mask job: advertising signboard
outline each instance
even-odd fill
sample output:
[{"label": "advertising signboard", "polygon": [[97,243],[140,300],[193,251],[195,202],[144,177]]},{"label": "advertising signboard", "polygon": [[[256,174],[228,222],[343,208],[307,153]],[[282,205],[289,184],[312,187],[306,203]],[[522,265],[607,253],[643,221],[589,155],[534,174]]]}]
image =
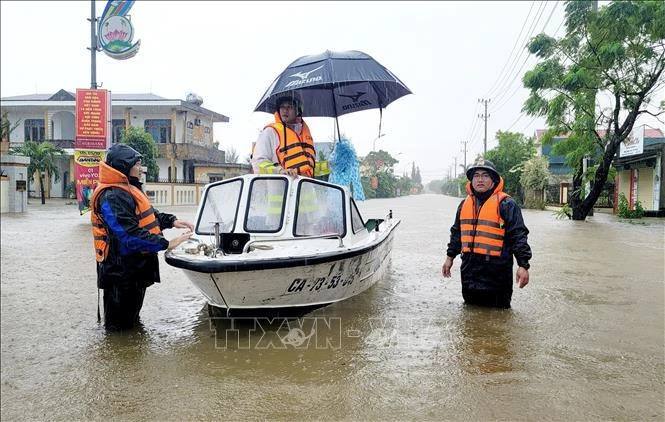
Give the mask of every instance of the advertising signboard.
[{"label": "advertising signboard", "polygon": [[105,158],[106,151],[102,150],[76,150],[75,151],[76,192],[79,210],[81,214],[90,210],[90,202],[93,192],[99,181],[99,165]]}]

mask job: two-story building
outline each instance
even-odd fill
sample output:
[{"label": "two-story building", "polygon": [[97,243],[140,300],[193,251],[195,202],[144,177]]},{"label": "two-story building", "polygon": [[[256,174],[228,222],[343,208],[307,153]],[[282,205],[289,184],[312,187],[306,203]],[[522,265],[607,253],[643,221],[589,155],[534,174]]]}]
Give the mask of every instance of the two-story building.
[{"label": "two-story building", "polygon": [[[123,94],[111,93],[112,143],[120,142],[121,130],[132,126],[142,128],[152,136],[158,148],[159,180],[151,182],[171,182],[202,183],[249,172],[249,166],[225,162],[225,152],[218,149],[214,136],[214,123],[229,122],[229,117],[203,107],[201,98],[195,95],[188,95],[186,100],[168,99],[152,94]],[[75,93],[63,89],[53,94],[35,94],[0,98],[0,108],[8,113],[9,122],[19,122],[18,127],[10,134],[10,147],[18,146],[25,141],[48,141],[64,149],[65,155],[60,161],[60,178],[58,182],[52,181],[47,185],[49,196],[64,197],[68,186],[74,179]]]}]

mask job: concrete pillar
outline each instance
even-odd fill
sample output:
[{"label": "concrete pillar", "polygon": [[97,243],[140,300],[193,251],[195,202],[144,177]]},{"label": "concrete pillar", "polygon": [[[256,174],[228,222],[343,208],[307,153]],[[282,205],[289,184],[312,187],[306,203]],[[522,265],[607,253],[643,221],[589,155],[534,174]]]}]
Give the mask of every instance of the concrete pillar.
[{"label": "concrete pillar", "polygon": [[2,203],[1,212],[15,213],[27,211],[28,189],[28,175],[27,168],[30,162],[30,158],[26,156],[3,154],[0,154],[0,165],[2,172],[6,177],[3,181],[5,188],[0,190],[3,196],[0,199]]}]

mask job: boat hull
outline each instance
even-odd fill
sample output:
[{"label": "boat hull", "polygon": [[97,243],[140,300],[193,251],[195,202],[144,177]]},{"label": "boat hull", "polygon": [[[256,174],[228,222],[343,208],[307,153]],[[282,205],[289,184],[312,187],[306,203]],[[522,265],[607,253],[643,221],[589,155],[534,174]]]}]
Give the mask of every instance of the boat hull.
[{"label": "boat hull", "polygon": [[385,232],[378,236],[376,243],[368,245],[360,249],[308,257],[294,257],[282,260],[278,265],[268,262],[265,269],[251,269],[261,267],[261,261],[252,263],[245,261],[243,266],[234,266],[235,271],[210,272],[210,266],[198,270],[190,263],[180,262],[174,257],[168,258],[169,264],[182,268],[187,276],[213,306],[228,309],[260,309],[310,307],[328,304],[346,299],[365,291],[384,276],[389,266],[396,223]]}]

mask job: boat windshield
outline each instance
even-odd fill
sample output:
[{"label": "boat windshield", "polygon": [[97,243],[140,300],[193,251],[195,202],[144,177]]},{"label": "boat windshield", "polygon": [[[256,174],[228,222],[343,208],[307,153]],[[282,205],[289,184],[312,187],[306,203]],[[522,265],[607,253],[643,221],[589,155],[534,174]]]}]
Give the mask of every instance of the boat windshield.
[{"label": "boat windshield", "polygon": [[347,231],[345,230],[346,222],[344,207],[344,191],[339,187],[334,187],[320,183],[315,180],[309,180],[305,179],[300,183],[297,200],[297,210],[294,225],[294,236],[308,236],[330,234],[338,234],[343,237]]},{"label": "boat windshield", "polygon": [[287,181],[284,177],[274,178],[258,178],[251,181],[249,192],[249,196],[247,212],[247,216],[244,228],[246,232],[261,232],[272,233],[280,231],[283,223],[283,217],[285,210],[285,201],[287,190]]},{"label": "boat windshield", "polygon": [[196,229],[196,233],[201,234],[214,234],[215,223],[219,223],[220,233],[229,233],[234,231],[243,183],[241,179],[218,182],[208,187],[198,219]]}]

